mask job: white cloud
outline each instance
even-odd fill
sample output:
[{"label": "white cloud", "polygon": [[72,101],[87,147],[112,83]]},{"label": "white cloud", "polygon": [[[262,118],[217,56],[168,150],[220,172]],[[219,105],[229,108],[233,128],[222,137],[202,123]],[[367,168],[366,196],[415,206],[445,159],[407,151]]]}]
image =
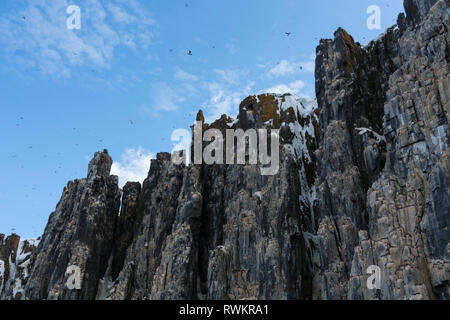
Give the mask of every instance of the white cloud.
[{"label": "white cloud", "polygon": [[301,89],[304,88],[305,84],[304,82],[300,80],[296,80],[288,84],[278,84],[274,86],[263,91],[264,92],[269,93],[282,94],[289,93],[297,95],[299,94]]},{"label": "white cloud", "polygon": [[232,55],[236,54],[239,50],[238,46],[237,45],[237,41],[234,39],[230,41],[226,44],[226,47],[231,55]]},{"label": "white cloud", "polygon": [[233,85],[238,85],[240,81],[241,76],[248,73],[245,71],[229,69],[222,70],[220,69],[214,69],[214,72],[220,76],[221,80]]},{"label": "white cloud", "polygon": [[187,72],[186,72],[178,67],[177,66],[176,71],[174,77],[177,79],[181,80],[192,81],[197,81],[198,79],[198,77]]},{"label": "white cloud", "polygon": [[224,114],[232,117],[237,115],[239,106],[242,100],[251,93],[252,88],[255,84],[255,82],[249,82],[244,86],[239,85],[231,87],[226,83],[212,82],[207,85],[207,88],[210,93],[211,97],[205,104],[207,106],[206,110],[206,122],[210,123],[220,118]]},{"label": "white cloud", "polygon": [[299,71],[299,65],[295,63],[292,63],[286,60],[281,60],[275,67],[271,68],[268,72],[269,75],[272,76],[276,77],[283,76]]},{"label": "white cloud", "polygon": [[268,73],[269,77],[278,77],[290,75],[295,73],[304,72],[313,73],[315,70],[315,63],[314,58],[312,60],[299,62],[300,63],[292,62],[286,60],[282,60],[275,66],[269,69]]},{"label": "white cloud", "polygon": [[145,179],[147,177],[150,166],[150,162],[155,156],[154,154],[146,150],[141,147],[137,149],[129,148],[121,155],[121,161],[117,162],[113,162],[111,170],[111,174],[119,176],[119,185],[121,188],[128,182],[138,182],[142,183]]},{"label": "white cloud", "polygon": [[315,72],[315,60],[313,59],[314,60],[306,61],[301,63],[302,69],[302,70],[306,72],[313,73]]},{"label": "white cloud", "polygon": [[153,109],[158,110],[170,111],[174,111],[178,109],[178,104],[184,101],[185,99],[177,95],[176,91],[170,86],[164,82],[160,82],[154,86],[153,94]]},{"label": "white cloud", "polygon": [[80,3],[81,13],[81,30],[69,30],[66,26],[67,14],[66,9],[71,3],[66,0],[36,0],[29,3],[25,9],[5,12],[0,15],[0,54],[4,54],[4,58],[21,68],[36,68],[46,74],[69,78],[73,68],[81,66],[92,66],[102,68],[109,68],[113,62],[114,52],[118,46],[145,49],[150,45],[155,33],[155,22],[151,17],[150,13],[133,0],[127,2],[120,0],[113,0],[106,3],[99,0],[84,1]]},{"label": "white cloud", "polygon": [[123,23],[127,24],[136,22],[136,17],[120,7],[111,3],[108,3],[107,6],[108,10],[111,12],[113,21],[119,23]]}]

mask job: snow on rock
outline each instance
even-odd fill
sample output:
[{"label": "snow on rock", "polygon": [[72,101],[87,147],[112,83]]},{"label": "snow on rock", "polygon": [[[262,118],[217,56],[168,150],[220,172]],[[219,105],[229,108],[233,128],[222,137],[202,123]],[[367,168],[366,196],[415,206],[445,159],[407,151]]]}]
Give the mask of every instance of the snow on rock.
[{"label": "snow on rock", "polygon": [[[283,122],[280,127],[288,126],[293,135],[291,144],[284,144],[284,148],[290,152],[299,165],[299,169],[298,173],[302,191],[299,199],[303,212],[308,211],[313,215],[313,208],[316,197],[315,185],[308,182],[307,171],[309,166],[314,166],[312,157],[314,152],[309,144],[316,140],[314,123],[318,123],[319,119],[315,111],[318,107],[316,101],[312,99],[299,98],[293,95],[276,95],[279,105],[280,112],[287,112],[291,107],[294,111],[296,121],[288,123]],[[314,216],[311,221],[314,223]]]},{"label": "snow on rock", "polygon": [[282,100],[281,101],[279,96],[277,99],[279,99],[280,103],[280,108],[285,111],[289,108],[293,107],[296,114],[300,114],[303,118],[310,116],[312,112],[316,109],[317,109],[317,105],[316,101],[311,99],[299,98],[295,96],[291,95],[284,95]]},{"label": "snow on rock", "polygon": [[386,142],[386,140],[384,136],[382,136],[371,129],[361,127],[363,128],[356,128],[357,132],[358,130],[359,135],[372,134],[375,138],[377,141],[377,143],[384,142]]},{"label": "snow on rock", "polygon": [[5,262],[2,260],[0,260],[0,294],[3,290],[4,282],[5,266]]},{"label": "snow on rock", "polygon": [[[26,240],[21,240],[15,243],[18,245],[10,251],[7,258],[7,262],[0,260],[0,300],[11,299],[23,299],[24,295],[24,289],[30,273],[30,259],[32,254],[38,245],[40,240],[38,239],[30,239]],[[6,273],[6,263],[8,263],[8,268]]]}]

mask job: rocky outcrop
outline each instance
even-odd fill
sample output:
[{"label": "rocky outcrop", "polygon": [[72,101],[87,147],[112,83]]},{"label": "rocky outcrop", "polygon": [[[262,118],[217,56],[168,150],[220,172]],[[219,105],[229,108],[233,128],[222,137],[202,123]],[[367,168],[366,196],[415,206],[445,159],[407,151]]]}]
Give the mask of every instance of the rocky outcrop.
[{"label": "rocky outcrop", "polygon": [[[87,179],[71,181],[64,190],[62,197],[55,210],[51,215],[41,241],[32,259],[32,267],[29,280],[26,286],[25,294],[28,299],[94,299],[97,292],[98,282],[105,274],[113,244],[114,234],[120,203],[120,194],[117,176],[109,176],[112,160],[106,151],[98,152],[89,164]],[[80,287],[72,287],[67,285],[72,276],[79,277]]]},{"label": "rocky outcrop", "polygon": [[[149,175],[142,186],[143,218],[134,240],[127,252],[126,264],[117,279],[111,278],[104,298],[117,299],[253,299],[262,298],[266,299],[309,298],[311,289],[311,245],[304,233],[312,230],[302,230],[303,222],[311,220],[311,203],[313,178],[307,179],[306,167],[311,168],[313,154],[307,146],[314,147],[317,119],[311,102],[296,99],[292,96],[261,95],[250,97],[241,104],[238,120],[234,123],[227,116],[210,125],[203,122],[203,129],[217,129],[223,131],[230,128],[246,130],[252,128],[283,129],[280,168],[281,174],[273,176],[262,176],[258,165],[192,165],[188,167],[173,164],[168,154],[158,154],[157,159],[152,162]],[[204,120],[200,112],[197,119]],[[299,198],[300,193],[304,195],[300,203]]]},{"label": "rocky outcrop", "polygon": [[[337,29],[334,40],[321,40],[316,57],[316,102],[285,95],[266,94],[248,97],[241,103],[237,120],[224,115],[214,123],[206,124],[201,110],[196,117],[203,130],[214,129],[225,137],[227,129],[267,129],[268,135],[280,138],[279,169],[274,175],[264,175],[265,164],[202,164],[192,161],[189,166],[172,161],[170,154],[160,153],[151,163],[147,179],[142,184],[129,182],[120,191],[116,177],[110,175],[112,161],[107,151],[96,153],[89,165],[87,178],[69,182],[56,209],[52,214],[39,244],[20,240],[15,234],[6,239],[0,234],[0,293],[2,299],[378,299],[450,299],[450,226],[449,71],[449,0],[404,0],[406,15],[400,14],[396,25],[366,46],[360,46],[344,29]],[[378,290],[366,286],[368,266],[378,266],[381,272],[381,285]],[[252,155],[247,151],[245,157],[248,161]],[[200,149],[208,148],[205,142]]]},{"label": "rocky outcrop", "polygon": [[[365,47],[359,46],[342,28],[336,32],[335,39],[322,41],[317,51],[316,88],[319,106],[322,144],[318,152],[319,163],[318,194],[319,236],[321,263],[315,279],[319,299],[418,299],[449,298],[449,212],[448,168],[449,136],[449,86],[448,1],[405,1],[407,17],[400,15],[397,27],[390,28],[384,36]],[[370,265],[377,265],[381,268],[382,280],[381,290],[377,292],[367,290],[364,282],[366,269]]]},{"label": "rocky outcrop", "polygon": [[24,289],[29,277],[31,265],[30,262],[30,258],[35,251],[40,239],[34,240],[21,240],[19,236],[15,234],[13,234],[5,239],[4,235],[0,233],[0,297],[3,301],[4,299],[15,300],[19,300],[25,298]]}]

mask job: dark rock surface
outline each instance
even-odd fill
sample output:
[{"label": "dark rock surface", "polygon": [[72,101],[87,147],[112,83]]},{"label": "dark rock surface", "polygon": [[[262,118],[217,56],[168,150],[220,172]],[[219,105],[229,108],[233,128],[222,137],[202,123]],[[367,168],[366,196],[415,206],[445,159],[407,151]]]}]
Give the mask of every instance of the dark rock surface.
[{"label": "dark rock surface", "polygon": [[[268,94],[248,97],[241,103],[236,121],[225,115],[212,124],[205,123],[202,111],[197,117],[204,129],[216,129],[225,134],[226,129],[267,129],[280,137],[279,170],[276,175],[261,175],[262,165],[174,164],[169,153],[160,153],[151,163],[147,178],[142,185],[130,182],[120,191],[116,176],[110,176],[111,159],[106,151],[97,153],[89,165],[87,178],[69,183],[50,219],[40,242],[21,241],[16,235],[6,238],[0,234],[0,299],[449,299],[450,259],[450,181],[449,117],[450,103],[449,53],[449,0],[404,0],[406,15],[401,14],[396,25],[366,46],[360,46],[344,29],[337,29],[334,40],[321,40],[316,57],[316,102],[285,95]],[[381,290],[369,290],[366,285],[367,269],[371,264],[381,268]],[[81,289],[71,290],[67,285],[70,275],[66,272],[73,265],[81,270]]]},{"label": "dark rock surface", "polygon": [[[108,175],[113,161],[106,151],[96,153],[89,165],[87,178],[70,182],[64,190],[62,197],[55,210],[51,215],[41,241],[32,260],[33,265],[25,292],[26,297],[30,299],[91,299],[95,298],[99,281],[105,273],[113,245],[115,225],[117,220],[120,203],[120,192],[118,186],[118,177]],[[70,275],[65,273],[71,265],[81,269],[81,290],[70,290],[66,285]]]},{"label": "dark rock surface", "polygon": [[[382,38],[363,48],[341,29],[336,32],[335,39],[322,41],[317,51],[316,89],[319,106],[322,144],[319,150],[318,193],[317,206],[320,219],[318,233],[320,245],[321,265],[315,277],[318,299],[367,299],[376,297],[383,299],[416,299],[449,298],[449,265],[448,254],[450,235],[448,155],[449,149],[449,82],[448,1],[405,1],[407,19],[401,28],[390,28]],[[365,271],[368,265],[378,265],[382,272],[382,288],[380,292],[370,292],[365,285]],[[369,137],[361,128],[370,128],[384,139]]]}]

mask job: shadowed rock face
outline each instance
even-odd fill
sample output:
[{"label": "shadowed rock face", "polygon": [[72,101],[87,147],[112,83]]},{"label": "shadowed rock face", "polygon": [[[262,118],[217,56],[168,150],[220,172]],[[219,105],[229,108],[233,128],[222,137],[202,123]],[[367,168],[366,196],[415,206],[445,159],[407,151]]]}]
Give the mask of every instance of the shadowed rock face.
[{"label": "shadowed rock face", "polygon": [[[157,159],[152,162],[150,172],[142,187],[143,210],[142,221],[133,241],[128,249],[124,267],[115,281],[111,281],[101,298],[118,299],[195,299],[199,298],[218,299],[298,299],[311,297],[311,279],[312,261],[311,242],[305,234],[310,231],[304,221],[311,221],[310,204],[299,200],[300,194],[311,194],[313,179],[308,182],[303,163],[310,166],[312,162],[317,119],[312,107],[306,115],[307,101],[297,99],[292,96],[261,95],[256,97],[250,97],[241,104],[238,121],[232,124],[230,119],[223,117],[212,124],[203,123],[204,129],[213,128],[223,131],[230,128],[260,128],[277,129],[284,127],[285,135],[282,139],[280,173],[270,177],[261,175],[259,165],[192,165],[188,167],[172,164],[169,154],[158,154]],[[294,139],[302,139],[304,148],[294,148]],[[296,131],[302,122],[304,132]],[[198,114],[198,120],[203,122],[202,113]]]},{"label": "shadowed rock face", "polygon": [[406,17],[409,23],[415,25],[419,24],[426,16],[430,10],[435,4],[439,0],[404,0],[404,6],[406,14]]},{"label": "shadowed rock face", "polygon": [[[30,299],[95,299],[99,280],[105,273],[113,244],[115,225],[117,220],[120,203],[120,192],[118,186],[118,178],[114,176],[109,176],[112,160],[106,151],[96,153],[89,165],[87,179],[77,180],[69,182],[55,211],[50,217],[41,241],[32,260],[33,267],[25,292],[26,297]],[[71,275],[65,273],[71,265],[79,268],[81,279],[81,290],[70,290],[66,285]]]},{"label": "shadowed rock face", "polygon": [[[147,179],[142,184],[129,182],[120,190],[115,176],[110,176],[112,160],[106,151],[97,153],[89,165],[87,178],[68,183],[40,242],[22,241],[16,235],[6,238],[0,234],[0,298],[5,299],[449,299],[450,259],[450,225],[449,72],[449,0],[405,0],[406,16],[400,14],[397,25],[363,48],[344,29],[337,29],[334,40],[321,40],[316,57],[316,102],[285,95],[268,94],[248,97],[241,103],[236,121],[224,115],[212,124],[205,123],[202,111],[196,116],[205,129],[215,128],[225,134],[226,129],[257,129],[280,130],[280,164],[278,173],[272,176],[261,175],[261,165],[176,165],[168,153],[160,153],[151,163]],[[366,268],[375,264],[381,268],[381,290],[368,290]],[[71,290],[67,285],[71,275],[66,272],[73,265],[80,269],[81,289]]]},{"label": "shadowed rock face", "polygon": [[126,251],[128,247],[132,242],[135,234],[138,230],[142,217],[141,215],[142,209],[141,184],[136,182],[129,182],[123,187],[122,205],[115,232],[114,243],[114,247],[111,273],[112,279],[116,279],[124,264],[126,255]]}]

